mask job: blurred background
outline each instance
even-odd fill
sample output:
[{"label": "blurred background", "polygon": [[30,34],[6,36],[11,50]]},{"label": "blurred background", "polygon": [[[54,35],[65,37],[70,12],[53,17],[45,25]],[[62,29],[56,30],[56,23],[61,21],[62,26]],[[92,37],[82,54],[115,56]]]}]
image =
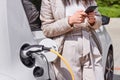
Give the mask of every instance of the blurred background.
[{"label": "blurred background", "polygon": [[120,17],[120,0],[97,0],[98,5],[99,7],[99,11],[103,14],[101,15],[105,15],[113,18],[116,17]]}]

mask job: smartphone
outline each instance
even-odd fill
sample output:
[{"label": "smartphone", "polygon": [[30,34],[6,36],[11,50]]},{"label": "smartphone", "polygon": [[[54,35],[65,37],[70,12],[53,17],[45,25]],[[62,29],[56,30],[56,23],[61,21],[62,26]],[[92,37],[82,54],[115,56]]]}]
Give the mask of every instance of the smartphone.
[{"label": "smartphone", "polygon": [[89,6],[85,11],[87,14],[94,11],[97,7],[98,6]]}]

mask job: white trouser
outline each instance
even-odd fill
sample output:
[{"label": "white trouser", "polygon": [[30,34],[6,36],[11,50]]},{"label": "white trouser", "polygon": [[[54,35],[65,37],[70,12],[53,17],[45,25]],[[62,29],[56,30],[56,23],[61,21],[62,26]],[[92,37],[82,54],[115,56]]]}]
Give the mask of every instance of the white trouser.
[{"label": "white trouser", "polygon": [[[76,80],[104,80],[103,69],[101,63],[102,57],[95,43],[91,37],[90,41],[91,45],[90,46],[90,50],[89,54],[88,54],[84,56],[82,55],[84,55],[83,51],[83,47],[84,43],[83,42],[83,38],[80,36],[75,36],[69,35],[71,36],[67,36],[65,42],[64,41],[64,46],[62,55],[69,63],[74,73],[75,79]],[[57,68],[59,68],[55,70],[57,78],[57,80],[71,80],[71,77],[67,69],[67,68],[62,61],[58,60],[58,62],[56,62]],[[86,46],[88,46],[87,44]],[[59,64],[60,62],[60,66]]]}]

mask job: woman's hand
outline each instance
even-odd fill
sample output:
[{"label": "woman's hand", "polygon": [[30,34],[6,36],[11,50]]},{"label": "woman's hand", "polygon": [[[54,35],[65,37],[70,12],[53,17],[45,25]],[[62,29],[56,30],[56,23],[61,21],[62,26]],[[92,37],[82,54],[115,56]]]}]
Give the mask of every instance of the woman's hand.
[{"label": "woman's hand", "polygon": [[68,22],[70,25],[83,23],[87,15],[83,10],[79,10],[81,11],[76,11],[73,15],[69,17]]},{"label": "woman's hand", "polygon": [[95,16],[95,12],[92,12],[88,13],[87,17],[88,15],[88,21],[91,26],[94,25],[95,21],[96,21]]}]

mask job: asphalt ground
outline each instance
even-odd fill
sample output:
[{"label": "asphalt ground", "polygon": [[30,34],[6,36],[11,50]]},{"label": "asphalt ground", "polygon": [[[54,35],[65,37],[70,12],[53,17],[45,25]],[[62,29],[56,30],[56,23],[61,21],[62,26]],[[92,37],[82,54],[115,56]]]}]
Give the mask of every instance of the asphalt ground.
[{"label": "asphalt ground", "polygon": [[107,26],[106,24],[106,28],[111,37],[113,45],[114,51],[114,79],[112,80],[120,80],[120,18],[112,18],[111,17],[110,22]]}]

